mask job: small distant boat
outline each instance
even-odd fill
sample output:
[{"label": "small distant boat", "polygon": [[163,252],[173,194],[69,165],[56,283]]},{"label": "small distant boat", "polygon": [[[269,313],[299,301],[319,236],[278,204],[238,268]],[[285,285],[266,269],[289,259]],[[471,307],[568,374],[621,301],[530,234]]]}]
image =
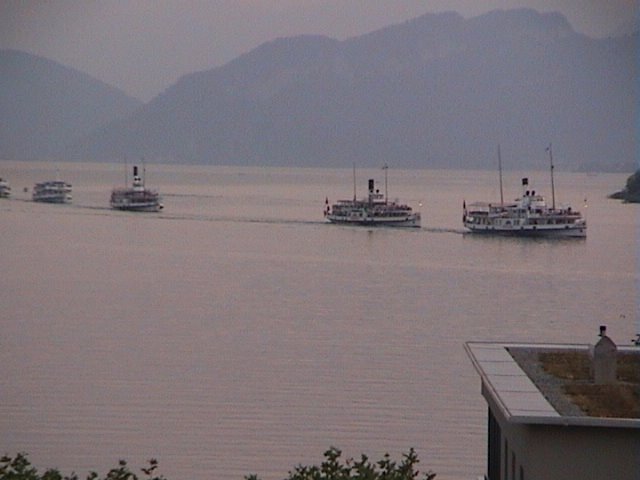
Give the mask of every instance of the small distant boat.
[{"label": "small distant boat", "polygon": [[54,203],[70,203],[72,199],[72,185],[66,182],[59,180],[52,180],[36,183],[33,189],[32,196],[33,201],[37,202]]},{"label": "small distant boat", "polygon": [[160,195],[157,191],[145,188],[144,179],[138,175],[138,166],[133,166],[133,183],[131,188],[114,188],[111,193],[110,204],[113,209],[130,211],[151,212],[157,212],[163,208]]},{"label": "small distant boat", "polygon": [[553,178],[553,159],[550,145],[547,149],[550,155],[552,196],[552,206],[547,205],[545,198],[534,191],[528,189],[528,178],[522,178],[523,193],[520,198],[515,199],[513,203],[505,203],[503,199],[500,154],[498,149],[500,175],[500,201],[492,203],[478,202],[467,205],[463,200],[463,226],[473,233],[501,235],[547,237],[586,237],[587,223],[580,212],[569,207],[556,208]]},{"label": "small distant boat", "polygon": [[11,193],[11,188],[7,180],[2,178],[0,178],[0,198],[6,198],[10,197]]},{"label": "small distant boat", "polygon": [[380,193],[375,187],[374,179],[368,179],[368,197],[359,200],[356,198],[355,175],[355,166],[354,170],[354,195],[352,200],[340,200],[332,206],[326,198],[324,215],[330,223],[365,226],[421,227],[421,213],[413,211],[411,206],[388,200],[387,191],[387,172],[388,168],[385,164],[385,194]]}]

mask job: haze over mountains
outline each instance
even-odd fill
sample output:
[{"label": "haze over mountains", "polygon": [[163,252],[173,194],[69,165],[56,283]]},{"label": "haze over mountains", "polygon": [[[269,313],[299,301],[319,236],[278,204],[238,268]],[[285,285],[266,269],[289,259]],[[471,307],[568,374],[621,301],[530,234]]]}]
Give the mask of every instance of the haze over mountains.
[{"label": "haze over mountains", "polygon": [[100,126],[133,113],[143,103],[87,75],[49,60],[14,50],[0,50],[0,114],[2,118],[0,125],[0,159],[44,159],[52,157],[64,158],[60,155],[66,146],[88,134]]},{"label": "haze over mountains", "polygon": [[638,35],[596,40],[575,32],[563,16],[523,9],[493,12],[467,20],[455,13],[430,14],[358,37],[341,41],[319,36],[286,37],[265,44],[219,68],[187,75],[145,105],[80,73],[45,60],[17,52],[0,52],[0,159],[48,158],[117,161],[144,156],[150,162],[301,166],[379,166],[386,163],[395,167],[496,168],[496,144],[500,143],[506,168],[546,169],[546,146],[552,141],[558,169],[634,171],[636,164],[637,55]]}]

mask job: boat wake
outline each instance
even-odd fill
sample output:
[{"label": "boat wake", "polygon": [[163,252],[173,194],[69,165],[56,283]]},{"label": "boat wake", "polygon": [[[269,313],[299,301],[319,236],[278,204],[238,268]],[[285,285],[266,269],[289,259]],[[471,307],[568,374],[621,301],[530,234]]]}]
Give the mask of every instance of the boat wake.
[{"label": "boat wake", "polygon": [[432,233],[458,234],[463,235],[467,233],[469,233],[463,229],[457,228],[451,228],[429,227],[424,227],[420,230],[425,231]]},{"label": "boat wake", "polygon": [[263,218],[227,216],[218,216],[198,214],[172,214],[164,212],[163,213],[155,215],[154,218],[164,220],[187,221],[216,222],[244,223],[263,224],[278,224],[301,225],[319,225],[327,223],[322,220],[313,221],[296,219]]},{"label": "boat wake", "polygon": [[190,194],[178,193],[164,193],[161,195],[165,198],[185,198],[208,199],[217,199],[224,198],[224,195],[204,194],[194,194],[188,193]]},{"label": "boat wake", "polygon": [[[284,225],[306,225],[345,228],[344,225],[331,224],[324,219],[311,220],[261,217],[244,217],[228,215],[216,215],[181,213],[173,213],[165,210],[158,212],[133,212],[116,210],[107,205],[70,203],[55,209],[55,214],[70,215],[87,214],[121,217],[140,217],[159,220],[176,221],[214,222],[225,223],[238,223]],[[372,231],[378,230],[391,231],[399,231],[419,233],[424,232],[440,234],[467,234],[468,232],[463,229],[436,227],[400,228],[392,226],[373,226],[365,229]],[[14,203],[33,204],[33,200],[27,199],[14,198],[2,204]],[[362,226],[346,226],[346,228],[362,229]]]}]

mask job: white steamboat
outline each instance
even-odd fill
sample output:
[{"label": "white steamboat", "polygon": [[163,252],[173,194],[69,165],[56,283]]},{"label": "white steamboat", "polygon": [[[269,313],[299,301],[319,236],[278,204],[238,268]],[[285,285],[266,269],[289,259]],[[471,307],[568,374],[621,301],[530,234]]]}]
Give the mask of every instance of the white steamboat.
[{"label": "white steamboat", "polygon": [[327,198],[325,202],[325,208],[324,215],[330,223],[364,226],[417,227],[421,227],[421,214],[415,211],[408,205],[388,200],[387,191],[387,177],[386,172],[388,168],[385,164],[385,195],[375,188],[375,183],[373,179],[368,179],[368,196],[362,199],[356,199],[355,180],[355,167],[354,171],[354,195],[352,200],[341,200],[330,206]]},{"label": "white steamboat", "polygon": [[515,199],[514,203],[505,203],[503,199],[501,166],[500,162],[500,187],[501,201],[492,203],[480,202],[467,205],[463,201],[463,224],[470,232],[475,233],[502,235],[546,237],[586,237],[587,229],[587,222],[580,212],[569,207],[556,208],[553,178],[553,159],[550,145],[547,149],[550,157],[551,170],[552,206],[548,205],[544,197],[528,189],[528,178],[522,178],[523,193],[520,198]]},{"label": "white steamboat", "polygon": [[7,180],[2,178],[0,178],[0,198],[9,198],[11,194],[11,188]]},{"label": "white steamboat", "polygon": [[34,185],[32,196],[33,201],[49,203],[70,203],[72,199],[72,185],[66,182],[59,180],[51,180],[49,181],[41,182]]},{"label": "white steamboat", "polygon": [[138,166],[133,166],[133,180],[132,187],[128,188],[114,188],[111,193],[110,204],[113,209],[144,212],[157,212],[163,208],[160,195],[157,191],[146,188],[143,178],[138,173]]}]

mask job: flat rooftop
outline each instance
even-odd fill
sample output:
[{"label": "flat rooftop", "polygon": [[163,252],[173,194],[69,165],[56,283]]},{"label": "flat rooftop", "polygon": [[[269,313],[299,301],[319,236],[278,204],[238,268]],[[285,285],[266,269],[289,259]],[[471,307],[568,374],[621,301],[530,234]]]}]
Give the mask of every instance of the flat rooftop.
[{"label": "flat rooftop", "polygon": [[475,368],[481,377],[484,393],[491,395],[508,420],[515,423],[548,424],[640,428],[640,347],[618,347],[617,372],[618,381],[613,385],[594,385],[590,378],[590,345],[578,344],[539,344],[467,342],[465,348]]}]

